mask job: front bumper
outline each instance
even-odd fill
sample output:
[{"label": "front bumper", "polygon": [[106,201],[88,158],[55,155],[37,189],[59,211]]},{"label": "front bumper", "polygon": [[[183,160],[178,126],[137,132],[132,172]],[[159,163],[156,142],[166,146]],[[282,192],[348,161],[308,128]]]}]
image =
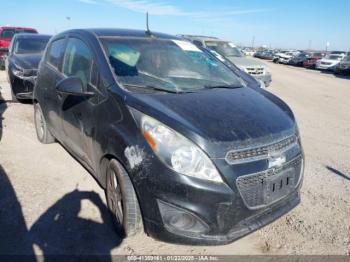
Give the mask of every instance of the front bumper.
[{"label": "front bumper", "polygon": [[316,69],[323,70],[334,70],[336,65],[330,65],[316,64]]},{"label": "front bumper", "polygon": [[[154,238],[167,242],[182,244],[203,245],[218,245],[230,243],[268,224],[292,209],[301,202],[299,191],[302,183],[300,179],[295,189],[273,204],[257,208],[248,207],[236,185],[236,178],[240,177],[237,173],[249,172],[254,168],[248,164],[241,165],[234,171],[236,167],[227,164],[225,160],[220,159],[213,161],[220,172],[225,173],[224,178],[226,183],[216,183],[180,175],[164,166],[158,159],[150,158],[144,162],[139,170],[134,170],[132,175],[135,188],[138,195],[146,233]],[[195,230],[172,227],[164,217],[175,209],[192,218],[199,226]],[[264,170],[260,161],[256,166]],[[162,206],[166,206],[165,212]]]},{"label": "front bumper", "polygon": [[272,77],[270,73],[265,73],[264,75],[260,75],[254,76],[256,79],[261,81],[264,82],[265,86],[267,87],[271,84],[272,80]]}]

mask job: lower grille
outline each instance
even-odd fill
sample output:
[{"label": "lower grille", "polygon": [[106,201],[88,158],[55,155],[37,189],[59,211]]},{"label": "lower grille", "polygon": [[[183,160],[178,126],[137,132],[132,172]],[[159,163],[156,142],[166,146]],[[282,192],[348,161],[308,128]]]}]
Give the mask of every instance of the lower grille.
[{"label": "lower grille", "polygon": [[[263,172],[237,177],[236,184],[238,189],[244,201],[248,208],[253,209],[260,208],[273,203],[277,201],[285,196],[295,189],[299,182],[302,170],[303,160],[301,155],[277,169],[276,168],[270,169]],[[285,188],[282,193],[275,189],[275,183],[270,181],[275,181],[280,178],[285,180],[284,181],[280,180],[284,183]],[[280,182],[278,182],[278,187]]]}]

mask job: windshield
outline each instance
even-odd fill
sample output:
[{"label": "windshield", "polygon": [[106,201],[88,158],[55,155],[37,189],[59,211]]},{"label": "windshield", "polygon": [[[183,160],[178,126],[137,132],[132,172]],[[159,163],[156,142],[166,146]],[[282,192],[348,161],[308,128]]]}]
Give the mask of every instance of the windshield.
[{"label": "windshield", "polygon": [[341,60],[342,58],[342,56],[336,55],[329,55],[325,58],[331,60]]},{"label": "windshield", "polygon": [[240,50],[231,43],[230,42],[216,41],[206,41],[206,46],[211,49],[224,56],[231,56],[238,57],[242,57],[243,55]]},{"label": "windshield", "polygon": [[1,38],[6,39],[12,39],[13,35],[14,37],[15,31],[16,30],[10,29],[6,29],[4,30],[3,30],[1,34]]},{"label": "windshield", "polygon": [[222,63],[209,55],[203,52],[194,45],[186,41],[145,38],[132,39],[128,38],[101,38],[103,44],[111,65],[119,82],[129,89],[141,88],[156,89],[172,92],[182,92],[198,90],[206,88],[223,87],[241,87],[242,83],[236,75]]},{"label": "windshield", "polygon": [[49,40],[49,38],[32,38],[34,39],[22,38],[23,39],[19,38],[15,43],[14,48],[14,53],[18,54],[35,53],[39,53],[43,52]]}]

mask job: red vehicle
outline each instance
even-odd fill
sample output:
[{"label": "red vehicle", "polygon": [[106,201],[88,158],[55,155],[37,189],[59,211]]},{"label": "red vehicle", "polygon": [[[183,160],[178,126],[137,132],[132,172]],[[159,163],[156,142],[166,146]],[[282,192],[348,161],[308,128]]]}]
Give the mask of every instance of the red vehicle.
[{"label": "red vehicle", "polygon": [[311,55],[307,58],[307,60],[303,62],[303,67],[308,68],[315,68],[317,60],[322,59],[325,55],[325,53],[319,52],[313,52],[309,54]]},{"label": "red vehicle", "polygon": [[[38,33],[36,29],[30,28],[21,27],[5,26],[0,26],[0,49],[6,49],[9,47],[11,40],[16,33]],[[0,68],[3,68],[4,64],[3,63],[3,56],[6,55],[6,52],[1,52],[0,50]]]}]

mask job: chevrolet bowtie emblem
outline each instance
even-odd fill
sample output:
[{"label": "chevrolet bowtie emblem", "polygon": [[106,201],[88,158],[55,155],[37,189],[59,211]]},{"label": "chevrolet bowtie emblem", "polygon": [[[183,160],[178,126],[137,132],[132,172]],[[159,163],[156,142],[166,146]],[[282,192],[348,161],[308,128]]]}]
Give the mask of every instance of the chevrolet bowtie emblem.
[{"label": "chevrolet bowtie emblem", "polygon": [[286,161],[286,157],[283,155],[279,155],[281,156],[269,156],[269,160],[268,158],[269,164],[269,168],[275,167],[279,167],[283,165]]}]

